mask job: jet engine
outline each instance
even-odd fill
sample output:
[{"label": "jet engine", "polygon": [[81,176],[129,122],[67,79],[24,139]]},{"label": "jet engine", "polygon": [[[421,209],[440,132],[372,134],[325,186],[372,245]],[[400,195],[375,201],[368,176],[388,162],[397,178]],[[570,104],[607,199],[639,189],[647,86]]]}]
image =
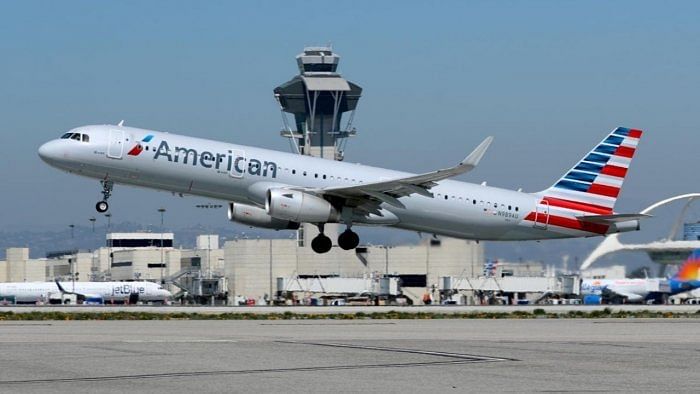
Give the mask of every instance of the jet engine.
[{"label": "jet engine", "polygon": [[289,220],[294,222],[319,223],[333,222],[338,221],[339,215],[338,211],[326,200],[322,198],[302,191],[275,188],[267,190],[266,203],[265,211],[271,216],[280,219]]},{"label": "jet engine", "polygon": [[289,229],[294,230],[299,228],[299,223],[293,222],[288,220],[278,219],[269,215],[264,209],[248,205],[235,203],[229,203],[228,212],[228,217],[230,221],[237,222],[256,227],[280,230]]}]

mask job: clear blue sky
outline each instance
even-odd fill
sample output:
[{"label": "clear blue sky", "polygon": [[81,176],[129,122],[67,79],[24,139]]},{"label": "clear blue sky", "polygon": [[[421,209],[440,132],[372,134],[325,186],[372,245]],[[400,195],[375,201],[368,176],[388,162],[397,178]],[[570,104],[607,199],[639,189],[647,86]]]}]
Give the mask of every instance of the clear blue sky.
[{"label": "clear blue sky", "polygon": [[[37,146],[78,125],[124,121],[130,125],[285,150],[288,143],[278,135],[282,123],[271,90],[297,73],[294,57],[304,46],[330,42],[341,57],[341,73],[365,88],[355,121],[360,135],[348,144],[347,160],[411,171],[426,171],[458,161],[488,134],[497,138],[480,168],[461,179],[532,191],[547,187],[615,126],[643,128],[646,132],[616,209],[631,213],[672,194],[698,191],[698,149],[700,142],[700,2],[591,1],[505,2],[484,1],[386,2],[273,1],[257,2],[174,1],[68,2],[5,1],[0,3],[0,131],[2,146],[0,177],[0,228],[65,228],[69,222],[87,225],[99,196],[98,182],[65,174],[42,163],[36,155]],[[175,226],[196,223],[224,224],[226,214],[200,213],[194,205],[208,200],[194,197],[180,199],[164,193],[117,186],[111,203],[115,221],[159,223],[158,206],[169,208],[166,221]]]}]

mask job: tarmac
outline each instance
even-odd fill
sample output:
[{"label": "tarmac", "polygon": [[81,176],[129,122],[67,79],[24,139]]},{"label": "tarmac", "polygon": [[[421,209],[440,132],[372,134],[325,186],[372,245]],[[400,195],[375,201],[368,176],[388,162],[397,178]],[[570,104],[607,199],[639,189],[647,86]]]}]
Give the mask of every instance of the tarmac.
[{"label": "tarmac", "polygon": [[38,393],[211,392],[607,392],[697,392],[697,370],[700,359],[700,319],[681,318],[677,319],[472,319],[424,320],[239,320],[75,321],[0,321],[0,392]]}]

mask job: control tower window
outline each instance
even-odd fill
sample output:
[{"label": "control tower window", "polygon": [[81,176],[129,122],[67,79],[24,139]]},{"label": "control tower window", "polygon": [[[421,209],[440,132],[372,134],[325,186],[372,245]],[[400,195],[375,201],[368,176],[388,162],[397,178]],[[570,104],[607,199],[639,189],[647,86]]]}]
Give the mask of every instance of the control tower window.
[{"label": "control tower window", "polygon": [[333,64],[323,64],[313,63],[311,64],[306,64],[303,66],[305,72],[334,72],[335,70],[335,65]]}]

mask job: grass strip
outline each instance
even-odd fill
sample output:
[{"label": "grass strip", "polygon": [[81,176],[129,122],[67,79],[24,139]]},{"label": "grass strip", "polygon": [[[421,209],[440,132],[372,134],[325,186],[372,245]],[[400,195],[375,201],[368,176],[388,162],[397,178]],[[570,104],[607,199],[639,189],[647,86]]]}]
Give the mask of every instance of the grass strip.
[{"label": "grass strip", "polygon": [[583,319],[616,318],[620,319],[635,318],[700,318],[700,310],[693,312],[652,311],[647,310],[635,311],[614,311],[609,308],[591,311],[581,311],[573,310],[562,312],[548,312],[544,309],[539,308],[532,311],[492,312],[415,312],[396,310],[380,312],[334,313],[297,313],[289,311],[282,313],[261,313],[239,312],[211,313],[185,312],[162,313],[131,311],[99,312],[78,312],[34,311],[22,312],[4,311],[0,312],[0,321],[41,321],[82,320],[373,320],[396,319],[574,319]]}]

